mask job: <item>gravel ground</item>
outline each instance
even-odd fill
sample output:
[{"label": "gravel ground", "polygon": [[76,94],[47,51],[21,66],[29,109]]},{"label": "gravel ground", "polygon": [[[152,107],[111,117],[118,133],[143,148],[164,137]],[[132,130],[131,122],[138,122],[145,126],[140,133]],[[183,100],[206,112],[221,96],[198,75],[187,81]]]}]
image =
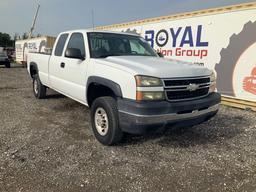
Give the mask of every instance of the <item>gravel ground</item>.
[{"label": "gravel ground", "polygon": [[167,191],[256,191],[256,116],[254,112],[246,111],[222,106],[218,115],[209,121],[193,128],[171,129],[162,134],[143,136],[126,136],[124,140],[119,146],[111,147],[104,147],[96,141],[90,128],[89,111],[86,107],[70,99],[50,91],[47,100],[36,100],[33,95],[30,80],[25,69],[17,67],[9,69],[0,66],[0,178],[0,191],[7,192],[26,191],[33,192],[40,191],[44,192],[51,191],[71,192],[80,191],[150,191],[154,192]]}]

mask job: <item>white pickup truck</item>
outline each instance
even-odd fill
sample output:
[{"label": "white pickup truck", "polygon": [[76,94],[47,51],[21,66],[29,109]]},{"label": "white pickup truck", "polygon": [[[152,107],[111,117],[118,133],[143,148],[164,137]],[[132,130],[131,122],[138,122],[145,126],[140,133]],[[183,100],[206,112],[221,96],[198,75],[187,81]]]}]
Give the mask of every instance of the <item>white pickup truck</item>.
[{"label": "white pickup truck", "polygon": [[136,35],[116,32],[99,31],[91,30],[78,30],[64,32],[59,35],[52,51],[51,55],[36,53],[28,53],[28,71],[33,81],[33,89],[35,97],[39,99],[45,98],[47,88],[51,88],[91,108],[91,121],[94,134],[98,141],[105,145],[112,145],[118,143],[121,139],[124,132],[135,134],[140,134],[174,126],[190,126],[198,124],[207,120],[214,116],[218,111],[220,100],[220,94],[216,92],[216,78],[214,72],[206,68],[189,63],[178,61],[171,61],[160,57],[142,37]]}]

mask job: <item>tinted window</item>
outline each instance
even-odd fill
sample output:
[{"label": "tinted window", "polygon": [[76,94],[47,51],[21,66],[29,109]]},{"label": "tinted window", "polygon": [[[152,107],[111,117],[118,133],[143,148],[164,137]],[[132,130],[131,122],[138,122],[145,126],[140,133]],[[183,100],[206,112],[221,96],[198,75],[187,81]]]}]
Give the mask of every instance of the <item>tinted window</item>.
[{"label": "tinted window", "polygon": [[73,33],[71,37],[70,38],[67,48],[73,48],[78,49],[80,50],[83,57],[85,57],[85,52],[84,39],[82,34],[80,33]]},{"label": "tinted window", "polygon": [[67,41],[68,34],[63,34],[60,36],[55,49],[55,56],[62,56],[63,50],[65,45],[66,39]]}]

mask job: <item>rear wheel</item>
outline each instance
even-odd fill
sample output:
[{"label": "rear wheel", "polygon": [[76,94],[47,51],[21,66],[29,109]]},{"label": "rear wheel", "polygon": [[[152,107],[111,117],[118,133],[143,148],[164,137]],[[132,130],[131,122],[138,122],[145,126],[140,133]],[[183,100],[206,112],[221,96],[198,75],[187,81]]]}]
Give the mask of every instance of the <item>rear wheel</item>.
[{"label": "rear wheel", "polygon": [[123,132],[122,131],[119,127],[119,122],[117,106],[115,99],[111,97],[100,97],[95,100],[92,105],[91,110],[91,118],[92,128],[95,136],[98,141],[104,145],[113,145],[117,143],[121,140],[123,136]]},{"label": "rear wheel", "polygon": [[37,74],[33,76],[33,91],[36,98],[41,99],[45,98],[46,96],[46,88],[41,82],[38,75]]}]

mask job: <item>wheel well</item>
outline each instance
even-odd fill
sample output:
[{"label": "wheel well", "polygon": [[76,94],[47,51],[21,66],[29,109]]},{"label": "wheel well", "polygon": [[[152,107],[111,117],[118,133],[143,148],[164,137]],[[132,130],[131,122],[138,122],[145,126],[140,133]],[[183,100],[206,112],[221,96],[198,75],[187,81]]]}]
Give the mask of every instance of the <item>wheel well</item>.
[{"label": "wheel well", "polygon": [[30,64],[30,75],[33,79],[34,75],[35,75],[39,72],[38,71],[36,66],[32,64],[31,66]]},{"label": "wheel well", "polygon": [[92,104],[95,99],[99,97],[106,96],[110,96],[116,98],[116,96],[113,90],[110,88],[106,86],[99,84],[95,83],[91,83],[88,88],[87,91],[87,102],[90,108]]}]

